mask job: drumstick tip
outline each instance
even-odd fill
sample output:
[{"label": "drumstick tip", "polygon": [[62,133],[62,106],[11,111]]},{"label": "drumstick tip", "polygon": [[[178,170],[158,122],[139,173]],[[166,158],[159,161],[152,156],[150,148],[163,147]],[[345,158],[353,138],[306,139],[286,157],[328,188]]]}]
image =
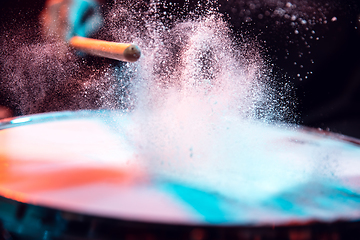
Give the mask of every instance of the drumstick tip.
[{"label": "drumstick tip", "polygon": [[141,56],[141,52],[139,47],[133,44],[132,44],[124,50],[124,56],[129,62],[133,62],[137,61],[140,57]]}]

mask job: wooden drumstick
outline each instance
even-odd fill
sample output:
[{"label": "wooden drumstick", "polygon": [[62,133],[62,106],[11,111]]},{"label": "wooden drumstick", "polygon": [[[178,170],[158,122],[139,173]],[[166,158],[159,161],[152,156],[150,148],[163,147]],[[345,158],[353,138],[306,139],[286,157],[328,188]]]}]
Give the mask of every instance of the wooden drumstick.
[{"label": "wooden drumstick", "polygon": [[141,54],[140,49],[136,45],[128,43],[120,43],[100,40],[82,37],[75,36],[70,39],[69,44],[70,46],[89,54],[102,57],[129,62],[135,62],[140,58]]}]

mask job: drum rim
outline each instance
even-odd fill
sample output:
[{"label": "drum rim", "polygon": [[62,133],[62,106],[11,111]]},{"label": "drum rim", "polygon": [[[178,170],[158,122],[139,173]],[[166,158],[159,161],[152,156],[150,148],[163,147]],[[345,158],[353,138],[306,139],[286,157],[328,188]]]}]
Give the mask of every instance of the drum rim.
[{"label": "drum rim", "polygon": [[[292,223],[280,225],[264,225],[260,226],[240,225],[181,224],[148,222],[88,215],[81,213],[67,211],[17,202],[0,196],[0,204],[4,201],[15,202],[18,206],[17,210],[24,212],[29,206],[37,207],[41,210],[44,210],[57,217],[55,222],[47,222],[35,228],[18,216],[14,216],[14,219],[7,221],[0,219],[0,229],[3,235],[19,237],[15,239],[72,239],[76,240],[93,239],[97,240],[104,239],[118,239],[122,235],[126,240],[128,236],[137,239],[144,239],[144,236],[150,236],[150,239],[169,239],[169,236],[176,236],[176,239],[198,239],[202,240],[209,239],[217,239],[220,235],[222,239],[256,239],[264,237],[269,240],[290,239],[295,239],[290,236],[309,236],[306,238],[300,238],[307,240],[325,236],[336,236],[340,239],[348,239],[349,233],[351,237],[360,236],[360,220],[356,221],[346,221],[324,222],[314,221],[300,224],[298,223]],[[21,222],[22,229],[19,233],[18,226]],[[71,217],[65,219],[66,214]],[[81,231],[77,230],[76,227],[80,227]],[[107,231],[104,233],[104,226]]]},{"label": "drum rim", "polygon": [[[102,117],[106,117],[114,115],[125,115],[129,112],[118,110],[78,110],[74,111],[60,111],[40,113],[20,116],[10,118],[0,119],[0,131],[5,129],[18,127],[21,126],[38,123],[48,122],[60,120],[64,120],[74,118],[85,118],[89,117],[93,118]],[[296,130],[300,130],[321,136],[324,136],[332,139],[344,141],[353,144],[360,146],[360,139],[338,133],[333,132],[319,128],[314,128],[302,125],[294,124],[290,124],[290,128],[292,125]],[[286,125],[289,127],[289,124]]]},{"label": "drum rim", "polygon": [[5,129],[12,128],[32,124],[48,122],[62,120],[81,118],[94,117],[92,118],[98,117],[102,117],[109,116],[112,114],[119,114],[123,115],[127,113],[123,111],[101,110],[80,110],[76,111],[61,111],[41,113],[25,115],[2,119],[0,121],[0,131]]},{"label": "drum rim", "polygon": [[84,213],[70,210],[54,208],[48,206],[38,205],[31,203],[23,202],[1,196],[0,197],[0,203],[6,201],[10,202],[14,204],[19,204],[23,205],[36,207],[43,210],[48,211],[55,211],[66,214],[70,214],[79,218],[96,219],[105,221],[109,221],[142,225],[152,225],[162,227],[171,227],[176,226],[196,228],[200,227],[203,228],[216,228],[221,229],[225,228],[230,229],[263,229],[286,228],[297,228],[317,226],[326,226],[342,224],[347,223],[356,223],[360,225],[360,219],[344,219],[340,218],[336,220],[329,220],[329,221],[313,219],[314,220],[292,221],[285,223],[275,223],[271,224],[267,223],[251,224],[227,223],[208,223],[204,222],[200,223],[192,222],[184,223],[186,222],[170,222],[170,223],[159,221],[153,221],[130,219],[118,217],[105,216],[99,215],[93,215],[89,213]]}]

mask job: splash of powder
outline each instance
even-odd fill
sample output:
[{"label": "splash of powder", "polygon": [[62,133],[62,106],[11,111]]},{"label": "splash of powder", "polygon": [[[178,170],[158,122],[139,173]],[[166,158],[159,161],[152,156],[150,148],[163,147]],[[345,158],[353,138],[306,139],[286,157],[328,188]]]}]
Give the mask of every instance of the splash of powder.
[{"label": "splash of powder", "polygon": [[[189,12],[187,18],[175,21],[168,21],[168,16],[159,10],[164,4],[155,1],[151,3],[149,7],[139,14],[140,8],[130,1],[110,12],[108,21],[110,26],[108,30],[116,40],[123,41],[132,41],[139,45],[142,50],[144,56],[137,64],[129,66],[132,70],[132,79],[134,88],[133,93],[137,95],[137,107],[146,109],[160,106],[169,98],[186,98],[193,95],[201,96],[202,101],[212,101],[211,105],[221,106],[230,110],[239,112],[245,118],[256,118],[265,121],[282,121],[288,116],[293,116],[294,111],[289,104],[279,100],[286,98],[287,93],[285,89],[279,98],[272,85],[273,77],[270,66],[263,57],[263,53],[255,39],[244,37],[240,41],[236,41],[228,25],[213,5],[197,5],[201,9],[207,9],[199,13]],[[127,28],[119,27],[126,21]],[[139,21],[138,15],[146,16]]]},{"label": "splash of powder", "polygon": [[[192,91],[205,95],[208,99],[241,112],[243,116],[266,120],[283,120],[293,115],[292,109],[279,98],[270,83],[272,79],[271,69],[263,58],[261,51],[255,40],[245,37],[236,43],[227,23],[223,20],[215,3],[197,3],[193,13],[189,11],[191,3],[187,2],[185,9],[180,11],[180,17],[175,14],[181,7],[154,1],[144,7],[144,2],[126,1],[119,2],[107,16],[108,26],[103,28],[103,36],[122,42],[135,42],[142,48],[144,56],[138,64],[119,66],[109,65],[84,67],[84,59],[77,56],[65,44],[49,39],[36,38],[35,43],[24,43],[20,40],[11,41],[11,34],[3,40],[5,46],[11,46],[14,51],[3,50],[1,61],[4,66],[3,82],[9,90],[12,100],[16,102],[19,109],[19,114],[29,114],[48,111],[87,109],[131,109],[135,106],[149,108],[162,101],[161,96],[168,95],[167,91],[180,91],[183,98]],[[286,98],[287,92],[283,92],[281,98]],[[214,100],[218,95],[222,95],[222,99]],[[25,31],[22,35],[29,34]]]},{"label": "splash of powder", "polygon": [[[138,63],[129,66],[132,81],[132,93],[136,95],[136,106],[131,116],[131,126],[125,130],[120,124],[119,128],[137,148],[140,158],[146,162],[150,171],[170,179],[235,198],[250,201],[261,201],[268,196],[284,189],[303,184],[312,178],[329,177],[329,172],[333,172],[337,156],[321,152],[307,140],[310,144],[304,150],[301,139],[307,136],[301,135],[300,140],[292,135],[292,126],[277,121],[292,119],[293,107],[287,95],[292,86],[284,80],[278,92],[271,66],[266,60],[265,54],[253,38],[244,33],[240,41],[236,41],[228,25],[217,11],[209,11],[189,14],[187,18],[169,23],[166,16],[157,11],[164,5],[153,1],[151,6],[143,11],[144,18],[139,21],[139,9],[130,4],[121,6],[110,13],[108,22],[115,27],[108,29],[115,39],[135,42],[141,47],[143,56]],[[315,176],[314,169],[325,168],[323,176]],[[299,151],[300,147],[304,152],[298,156],[289,150]],[[126,20],[128,28],[117,28]]]}]

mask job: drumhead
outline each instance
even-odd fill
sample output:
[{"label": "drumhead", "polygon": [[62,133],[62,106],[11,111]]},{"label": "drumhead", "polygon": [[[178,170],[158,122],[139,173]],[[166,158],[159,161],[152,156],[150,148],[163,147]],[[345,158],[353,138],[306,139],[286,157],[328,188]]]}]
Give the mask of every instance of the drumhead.
[{"label": "drumhead", "polygon": [[[180,226],[244,227],[291,226],[306,225],[311,222],[333,223],[341,221],[354,222],[360,220],[360,147],[359,140],[321,131],[298,127],[292,128],[249,123],[233,124],[228,119],[230,131],[225,131],[215,137],[217,141],[209,140],[199,141],[189,146],[178,141],[176,146],[170,148],[176,135],[153,134],[161,128],[144,131],[148,126],[142,125],[130,114],[108,111],[79,111],[41,114],[3,120],[0,124],[0,152],[1,162],[0,193],[3,199],[36,207],[80,215],[121,221]],[[250,129],[250,125],[257,128],[251,128],[253,138],[243,139],[244,129]],[[167,136],[169,140],[163,141],[160,136]],[[214,148],[205,151],[210,145]]]}]

